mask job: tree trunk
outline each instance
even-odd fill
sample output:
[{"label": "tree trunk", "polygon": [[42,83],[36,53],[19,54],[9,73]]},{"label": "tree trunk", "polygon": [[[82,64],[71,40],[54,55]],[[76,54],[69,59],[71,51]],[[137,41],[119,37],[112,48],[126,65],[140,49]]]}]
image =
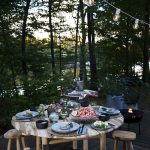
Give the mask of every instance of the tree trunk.
[{"label": "tree trunk", "polygon": [[54,52],[54,48],[53,44],[54,46],[53,37],[53,32],[52,19],[52,0],[49,0],[49,22],[50,36],[51,42],[50,43],[51,53],[52,67],[53,77],[55,74],[55,62]]},{"label": "tree trunk", "polygon": [[60,76],[62,72],[62,55],[61,57],[62,53],[61,40],[60,34],[59,36],[59,43],[60,41],[59,50],[59,64]]},{"label": "tree trunk", "polygon": [[18,96],[18,91],[16,82],[16,78],[14,68],[14,58],[12,54],[11,61],[11,65],[10,63],[11,67],[12,77],[13,84],[15,91],[15,95]]},{"label": "tree trunk", "polygon": [[85,84],[87,80],[86,69],[85,54],[85,41],[86,37],[85,24],[85,16],[84,11],[83,2],[84,1],[80,0],[80,5],[79,9],[80,7],[81,19],[81,26],[82,30],[81,28],[82,34],[82,41],[80,49],[80,79],[84,81]]},{"label": "tree trunk", "polygon": [[27,0],[26,3],[26,5],[24,9],[23,25],[22,28],[22,41],[21,45],[22,51],[22,64],[23,78],[23,82],[25,90],[25,93],[27,93],[28,81],[27,65],[26,58],[26,38],[27,34],[26,29],[27,23],[28,13],[31,0]]},{"label": "tree trunk", "polygon": [[88,9],[88,15],[87,13],[88,20],[87,18],[88,22],[88,35],[89,49],[90,63],[91,79],[91,89],[96,90],[97,90],[97,73],[96,64],[95,49],[95,39],[94,30],[93,17],[92,13],[90,11],[90,6]]},{"label": "tree trunk", "polygon": [[75,56],[74,69],[74,80],[77,76],[77,72],[76,74],[77,70],[77,55],[78,41],[78,35],[79,21],[79,7],[78,5],[77,15],[77,19],[76,32],[76,38],[75,51]]},{"label": "tree trunk", "polygon": [[126,24],[127,28],[126,32],[125,45],[126,46],[125,51],[125,73],[128,77],[129,73],[129,17],[127,17]]},{"label": "tree trunk", "polygon": [[[142,78],[144,82],[148,82],[150,80],[149,77],[150,73],[149,72],[149,57],[148,50],[149,44],[148,46],[149,42],[149,39],[150,41],[149,36],[149,25],[145,24],[144,38],[144,42],[143,55],[143,78]],[[149,14],[149,0],[145,0],[145,22],[148,23],[149,23],[149,19],[150,15]]]},{"label": "tree trunk", "polygon": [[[9,61],[11,73],[12,74],[12,78],[13,86],[15,87],[13,87],[15,91],[15,95],[18,96],[18,93],[16,81],[15,79],[16,77],[14,69],[14,59],[13,55],[10,50],[10,43],[9,38],[5,37],[7,36],[7,32],[6,34],[4,29],[6,28],[4,25],[4,21],[2,17],[0,17],[0,19],[2,23],[2,35],[4,40],[5,50],[9,52],[7,53],[10,55],[6,56],[9,58],[10,56],[10,63]],[[6,29],[9,30],[9,28]]]}]

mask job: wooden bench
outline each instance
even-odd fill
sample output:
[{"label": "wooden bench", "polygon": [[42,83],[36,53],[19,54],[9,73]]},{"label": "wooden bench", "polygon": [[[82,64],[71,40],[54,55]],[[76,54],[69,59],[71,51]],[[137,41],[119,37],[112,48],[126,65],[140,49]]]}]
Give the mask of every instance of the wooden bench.
[{"label": "wooden bench", "polygon": [[16,129],[10,129],[12,130],[8,130],[4,135],[4,138],[8,139],[8,141],[7,150],[11,150],[11,144],[13,139],[17,140],[16,141],[16,148],[17,150],[21,150],[20,139],[21,139],[23,150],[25,147],[24,135],[23,137],[21,132],[22,131],[20,131]]}]

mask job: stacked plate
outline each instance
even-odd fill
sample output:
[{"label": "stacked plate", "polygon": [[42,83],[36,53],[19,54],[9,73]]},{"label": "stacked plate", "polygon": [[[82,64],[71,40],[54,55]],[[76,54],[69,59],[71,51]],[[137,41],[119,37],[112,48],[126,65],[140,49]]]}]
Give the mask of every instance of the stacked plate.
[{"label": "stacked plate", "polygon": [[36,117],[40,114],[38,112],[34,111],[30,111],[30,113],[26,111],[22,111],[24,112],[20,112],[16,114],[16,119],[20,120],[29,119],[34,118],[32,117]]},{"label": "stacked plate", "polygon": [[102,114],[115,115],[121,114],[120,113],[120,111],[114,108],[100,107],[99,106],[98,112]]},{"label": "stacked plate", "polygon": [[52,131],[59,133],[69,133],[74,132],[78,130],[80,126],[78,123],[72,122],[60,122],[53,124],[51,127]]}]

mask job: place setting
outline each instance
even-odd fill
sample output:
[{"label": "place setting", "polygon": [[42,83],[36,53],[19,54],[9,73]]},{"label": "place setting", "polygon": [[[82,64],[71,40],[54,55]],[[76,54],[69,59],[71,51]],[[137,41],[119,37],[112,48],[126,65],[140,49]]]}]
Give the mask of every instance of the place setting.
[{"label": "place setting", "polygon": [[75,122],[71,121],[67,121],[63,122],[65,121],[60,122],[62,121],[55,123],[51,125],[48,129],[48,131],[50,135],[54,135],[60,137],[71,137],[83,135],[87,134],[87,127],[83,124],[79,124]]},{"label": "place setting", "polygon": [[120,114],[120,110],[114,108],[110,108],[102,106],[93,106],[93,108],[94,108],[97,115],[104,115],[115,116]]},{"label": "place setting", "polygon": [[35,118],[39,116],[39,113],[35,111],[26,110],[26,111],[19,112],[12,118],[16,121],[31,121]]}]

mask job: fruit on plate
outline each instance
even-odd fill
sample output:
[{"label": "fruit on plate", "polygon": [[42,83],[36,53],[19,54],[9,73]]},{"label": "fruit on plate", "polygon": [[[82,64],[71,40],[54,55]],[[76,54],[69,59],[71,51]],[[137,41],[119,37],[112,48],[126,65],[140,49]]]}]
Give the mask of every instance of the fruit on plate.
[{"label": "fruit on plate", "polygon": [[95,128],[105,129],[108,128],[109,124],[108,126],[108,122],[97,121],[96,120],[93,124]]},{"label": "fruit on plate", "polygon": [[72,113],[72,115],[75,116],[82,118],[92,118],[96,117],[96,114],[94,110],[92,109],[94,108],[87,107],[83,107],[79,109],[80,110],[74,111]]}]

